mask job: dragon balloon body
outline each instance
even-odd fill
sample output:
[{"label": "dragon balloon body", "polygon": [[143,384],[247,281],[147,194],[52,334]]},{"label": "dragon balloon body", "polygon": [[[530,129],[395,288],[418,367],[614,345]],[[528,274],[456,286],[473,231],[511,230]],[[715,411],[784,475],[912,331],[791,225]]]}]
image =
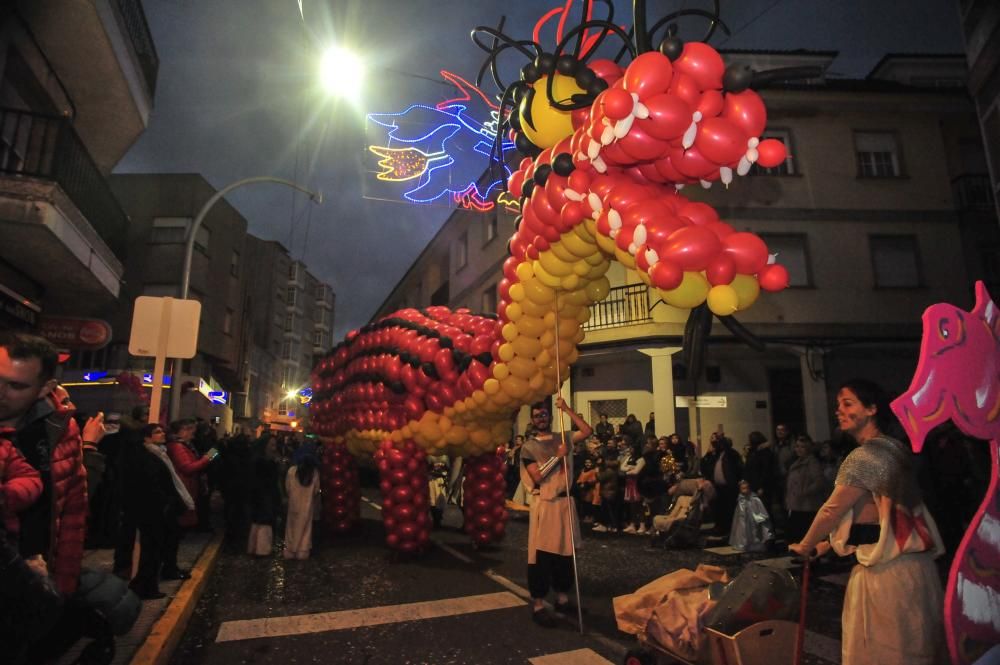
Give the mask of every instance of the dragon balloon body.
[{"label": "dragon balloon body", "polygon": [[[745,67],[726,67],[720,54],[705,42],[683,42],[670,33],[654,51],[647,44],[665,21],[693,11],[675,13],[646,30],[644,3],[635,2],[633,38],[611,20],[592,21],[592,3],[586,2],[585,20],[561,38],[553,54],[529,40],[514,40],[491,28],[477,27],[472,38],[490,54],[476,84],[490,71],[501,92],[498,113],[500,124],[491,163],[507,163],[503,148],[512,140],[524,157],[510,176],[506,188],[521,204],[503,273],[495,316],[437,306],[401,310],[351,333],[313,368],[312,428],[332,443],[325,447],[326,516],[333,531],[349,529],[359,513],[353,457],[372,458],[379,469],[388,545],[406,552],[422,550],[429,536],[425,455],[447,453],[465,458],[464,504],[466,529],[478,544],[502,537],[505,517],[502,463],[494,451],[509,439],[518,409],[554,394],[578,356],[591,306],[609,295],[609,263],[617,260],[632,270],[670,306],[699,313],[698,320],[710,324],[712,314],[732,325],[731,315],[752,306],[761,289],[778,292],[788,284],[788,272],[773,261],[764,242],[753,233],[734,231],[708,204],[687,200],[680,188],[746,175],[754,163],[773,168],[787,159],[783,143],[759,138],[767,122],[763,100],[750,86],[756,75]],[[632,59],[627,65],[591,57],[605,35],[619,36]],[[505,87],[497,74],[496,59],[502,54],[526,57],[519,80]]]}]

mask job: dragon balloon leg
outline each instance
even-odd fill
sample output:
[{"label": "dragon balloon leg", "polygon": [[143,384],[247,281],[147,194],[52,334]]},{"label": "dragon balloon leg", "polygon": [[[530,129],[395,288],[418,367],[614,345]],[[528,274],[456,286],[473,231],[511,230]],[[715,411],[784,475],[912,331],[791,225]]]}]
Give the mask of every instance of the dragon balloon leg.
[{"label": "dragon balloon leg", "polygon": [[945,592],[945,626],[950,656],[955,665],[973,664],[987,650],[1000,643],[1000,498],[997,493],[1000,458],[1000,313],[982,282],[976,282],[976,306],[967,312],[945,303],[930,306],[923,315],[923,336],[919,362],[910,388],[892,403],[892,408],[905,428],[915,453],[922,449],[926,435],[935,427],[951,419],[965,434],[989,441],[991,457],[991,477],[985,497],[962,539],[952,563]]},{"label": "dragon balloon leg", "polygon": [[[782,142],[758,139],[767,122],[763,100],[749,87],[756,75],[745,68],[726,68],[719,53],[709,45],[668,36],[656,52],[644,47],[665,21],[645,30],[645,10],[637,3],[636,42],[611,20],[591,21],[591,3],[586,1],[585,21],[565,35],[551,54],[535,42],[510,38],[491,28],[476,28],[474,40],[490,53],[476,85],[489,70],[502,92],[493,158],[504,162],[503,147],[512,141],[525,156],[509,179],[508,189],[521,208],[499,286],[497,314],[482,316],[443,307],[404,309],[351,333],[314,367],[311,417],[315,431],[359,458],[374,457],[382,479],[383,511],[389,547],[412,551],[422,549],[428,539],[424,453],[459,455],[467,460],[465,526],[479,544],[502,537],[504,524],[502,475],[495,451],[509,436],[518,409],[551,395],[578,356],[591,306],[609,295],[609,263],[617,260],[632,270],[671,307],[702,312],[705,307],[724,320],[754,304],[761,290],[780,291],[788,284],[788,272],[773,261],[764,242],[753,233],[734,231],[708,204],[687,200],[680,187],[746,175],[753,163],[774,167],[787,158]],[[589,57],[608,34],[620,38],[633,59],[627,66]],[[528,57],[519,80],[505,87],[497,74],[497,57],[506,53]],[[704,328],[712,319],[698,314]],[[575,51],[565,51],[575,38]]]}]

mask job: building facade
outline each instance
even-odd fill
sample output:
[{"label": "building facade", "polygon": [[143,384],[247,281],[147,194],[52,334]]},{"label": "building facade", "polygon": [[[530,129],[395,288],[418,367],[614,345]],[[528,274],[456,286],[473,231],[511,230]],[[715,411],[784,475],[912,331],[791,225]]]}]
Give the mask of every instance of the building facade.
[{"label": "building facade", "polygon": [[[871,377],[896,393],[906,389],[916,364],[923,308],[940,301],[971,305],[973,279],[984,279],[996,294],[1000,292],[996,268],[1000,238],[975,109],[965,89],[966,70],[961,56],[911,59],[890,55],[864,80],[811,81],[762,90],[769,113],[766,135],[785,141],[791,158],[775,169],[758,169],[728,187],[685,188],[687,198],[709,202],[731,226],[759,234],[790,272],[792,286],[779,294],[766,294],[737,319],[768,345],[764,352],[752,351],[715,323],[703,374],[691,376],[680,347],[687,315],[659,301],[633,272],[614,262],[608,276],[613,287],[607,299],[593,307],[567,389],[576,408],[593,422],[601,412],[617,423],[632,412],[643,422],[654,412],[659,435],[676,431],[708,444],[708,433],[721,429],[741,447],[752,430],[770,432],[778,421],[822,440],[831,434],[832,392],[841,381],[856,375]],[[493,312],[515,214],[456,211],[411,267],[375,314],[376,319],[402,307],[441,304]],[[744,61],[759,69],[808,65],[829,66],[836,53],[728,52],[727,62]]]},{"label": "building facade", "polygon": [[0,239],[0,325],[35,328],[41,315],[92,317],[119,299],[126,258],[127,216],[108,185],[106,176],[148,125],[156,83],[158,60],[140,0],[80,3],[68,0],[7,1],[0,10]]}]

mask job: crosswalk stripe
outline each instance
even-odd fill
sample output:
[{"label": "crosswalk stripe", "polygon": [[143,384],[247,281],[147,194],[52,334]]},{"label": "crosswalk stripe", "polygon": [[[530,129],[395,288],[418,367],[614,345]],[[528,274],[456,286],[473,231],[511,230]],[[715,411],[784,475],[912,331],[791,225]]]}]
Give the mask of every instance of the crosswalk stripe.
[{"label": "crosswalk stripe", "polygon": [[613,663],[591,649],[581,649],[551,654],[530,658],[528,662],[532,665],[613,665]]},{"label": "crosswalk stripe", "polygon": [[430,601],[312,614],[223,622],[216,637],[216,642],[223,642],[323,632],[458,615],[524,606],[525,602],[511,592],[501,592]]}]

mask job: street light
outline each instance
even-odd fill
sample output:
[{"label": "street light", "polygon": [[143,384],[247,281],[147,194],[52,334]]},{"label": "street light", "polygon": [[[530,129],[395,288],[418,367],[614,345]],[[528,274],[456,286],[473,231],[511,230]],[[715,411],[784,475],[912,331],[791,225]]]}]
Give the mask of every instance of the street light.
[{"label": "street light", "polygon": [[[196,235],[205,217],[211,208],[229,192],[245,185],[266,182],[281,184],[292,188],[307,194],[314,203],[322,204],[322,193],[315,193],[301,185],[289,180],[268,176],[258,176],[242,179],[234,182],[215,193],[201,208],[194,219],[187,235],[180,294],[180,300],[188,299],[190,284],[190,274]],[[180,371],[180,362],[174,358],[171,374],[170,420],[175,420],[179,417],[181,392]]]},{"label": "street light", "polygon": [[331,46],[324,51],[320,59],[319,72],[320,83],[327,92],[338,97],[351,98],[355,97],[359,94],[364,75],[364,66],[360,58],[354,53],[342,47],[336,46]]}]

